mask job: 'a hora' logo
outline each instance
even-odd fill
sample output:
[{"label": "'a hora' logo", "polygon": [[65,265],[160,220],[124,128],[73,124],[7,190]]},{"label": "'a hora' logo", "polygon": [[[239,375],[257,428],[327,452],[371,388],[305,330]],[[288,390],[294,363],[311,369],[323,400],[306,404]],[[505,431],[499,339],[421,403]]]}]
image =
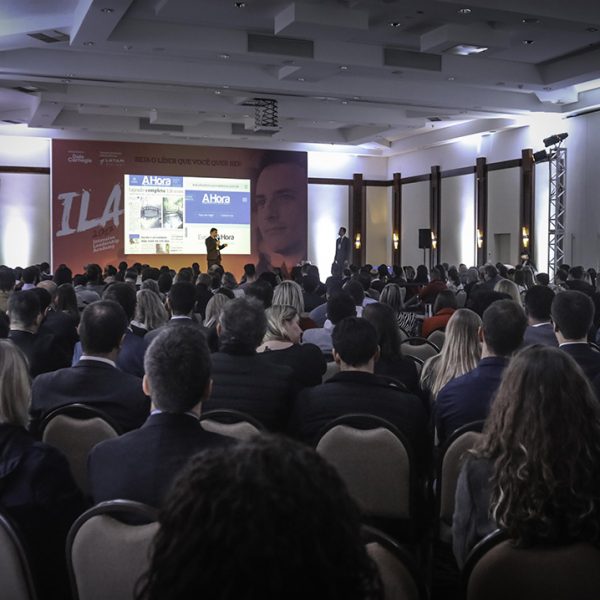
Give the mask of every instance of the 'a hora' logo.
[{"label": "'a hora' logo", "polygon": [[202,201],[203,204],[231,204],[231,197],[226,195],[220,195],[216,193],[204,193]]},{"label": "'a hora' logo", "polygon": [[142,185],[171,186],[171,178],[167,177],[153,176],[144,176],[142,181]]}]

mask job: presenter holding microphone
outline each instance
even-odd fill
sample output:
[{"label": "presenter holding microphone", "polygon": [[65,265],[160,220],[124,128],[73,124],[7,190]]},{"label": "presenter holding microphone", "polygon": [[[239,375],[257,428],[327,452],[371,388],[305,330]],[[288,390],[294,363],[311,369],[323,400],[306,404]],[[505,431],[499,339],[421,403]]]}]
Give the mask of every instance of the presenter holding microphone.
[{"label": "presenter holding microphone", "polygon": [[220,250],[226,247],[227,243],[221,244],[219,243],[218,230],[215,228],[211,228],[209,236],[205,240],[207,252],[207,263],[209,270],[212,265],[221,265],[221,255]]}]

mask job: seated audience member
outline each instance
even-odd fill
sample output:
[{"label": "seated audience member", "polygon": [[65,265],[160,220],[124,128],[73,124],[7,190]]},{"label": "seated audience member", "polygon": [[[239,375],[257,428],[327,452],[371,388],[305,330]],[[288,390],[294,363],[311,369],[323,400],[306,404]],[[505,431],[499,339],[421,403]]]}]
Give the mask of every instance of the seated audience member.
[{"label": "seated audience member", "polygon": [[10,324],[8,316],[4,311],[0,310],[0,339],[8,338],[10,330]]},{"label": "seated audience member", "polygon": [[407,290],[394,283],[390,283],[384,287],[380,296],[380,302],[390,306],[394,312],[397,324],[409,337],[417,336],[419,332],[419,323],[414,312],[405,311],[404,296]]},{"label": "seated audience member", "polygon": [[8,306],[8,300],[15,287],[16,279],[13,269],[0,264],[0,311],[7,312]]},{"label": "seated audience member", "polygon": [[219,339],[219,352],[212,355],[214,385],[212,395],[203,405],[203,412],[218,409],[233,409],[246,413],[260,421],[268,430],[282,431],[287,421],[294,394],[294,380],[292,368],[275,365],[256,353],[256,349],[262,343],[267,327],[263,306],[254,299],[245,297],[229,301],[223,308],[217,328]]},{"label": "seated audience member", "polygon": [[377,333],[377,341],[380,351],[379,358],[375,364],[374,369],[374,374],[392,377],[402,383],[412,393],[419,393],[418,374],[415,361],[402,355],[400,341],[400,334],[392,308],[386,304],[374,303],[364,307],[363,318],[373,325]]},{"label": "seated audience member", "polygon": [[600,460],[600,408],[581,370],[569,356],[552,347],[536,346],[523,349],[512,361],[504,375],[485,427],[483,436],[464,465],[458,480],[453,527],[453,549],[459,565],[463,564],[468,553],[479,540],[498,527],[503,528],[518,546],[553,544],[568,544],[584,541],[600,546],[600,479],[598,475]]},{"label": "seated audience member", "polygon": [[302,339],[302,343],[310,343],[318,346],[323,353],[328,357],[332,354],[332,332],[337,324],[343,319],[347,317],[356,316],[356,311],[355,300],[346,292],[342,291],[332,295],[327,302],[327,312],[328,318],[323,328],[315,328],[305,331]]},{"label": "seated audience member", "polygon": [[239,287],[245,291],[245,288],[256,281],[258,277],[255,265],[250,263],[244,265],[243,269],[244,273],[242,278],[243,280]]},{"label": "seated audience member", "polygon": [[449,319],[458,307],[455,293],[449,290],[443,290],[438,293],[433,306],[433,316],[427,318],[423,321],[421,333],[422,337],[426,337],[434,331],[445,329]]},{"label": "seated audience member", "polygon": [[312,343],[300,344],[302,332],[299,315],[294,307],[283,305],[274,305],[265,311],[267,322],[267,330],[262,343],[257,349],[257,353],[264,353],[264,358],[275,364],[289,366],[293,371],[296,384],[299,388],[317,385],[321,383],[322,377],[326,370],[326,362],[320,349]]},{"label": "seated audience member", "polygon": [[582,266],[574,266],[568,272],[568,278],[566,284],[566,289],[574,291],[578,291],[590,296],[595,292],[594,288],[586,279],[586,272]]},{"label": "seated audience member", "polygon": [[512,300],[512,298],[509,294],[493,291],[489,291],[485,288],[477,289],[481,286],[477,286],[473,291],[467,303],[467,308],[475,312],[481,317],[485,311],[491,304],[496,302],[496,301],[505,299]]},{"label": "seated audience member", "polygon": [[244,290],[239,287],[236,279],[232,272],[226,272],[222,275],[221,282],[221,287],[231,291],[234,297],[239,297],[244,296]]},{"label": "seated audience member", "polygon": [[503,279],[499,274],[497,269],[494,265],[490,264],[486,264],[481,268],[481,272],[483,281],[477,286],[479,291],[493,291],[497,283]]},{"label": "seated audience member", "polygon": [[134,317],[130,325],[133,331],[142,338],[148,333],[163,326],[169,319],[168,313],[158,294],[148,289],[141,289],[137,294],[137,299]]},{"label": "seated audience member", "polygon": [[294,308],[298,314],[302,331],[312,328],[316,328],[317,324],[308,317],[305,313],[305,308],[303,295],[301,286],[294,281],[286,280],[278,284],[274,291],[272,303],[278,305],[290,306]]},{"label": "seated audience member", "polygon": [[423,304],[432,304],[434,303],[439,292],[447,289],[445,281],[445,276],[441,269],[436,267],[431,270],[430,275],[430,282],[421,289],[418,293],[418,297]]},{"label": "seated audience member", "polygon": [[427,414],[420,399],[409,393],[394,379],[374,374],[375,364],[379,356],[376,330],[369,322],[362,318],[350,317],[342,320],[333,331],[333,356],[341,371],[321,385],[304,390],[296,400],[291,421],[291,430],[294,435],[314,446],[324,426],[337,417],[353,413],[367,413],[386,419],[396,426],[410,441],[419,465],[423,468],[428,454]]},{"label": "seated audience member", "polygon": [[487,417],[492,399],[500,383],[502,374],[508,363],[510,355],[521,346],[527,322],[523,309],[512,300],[500,300],[490,305],[484,312],[480,332],[482,347],[480,362],[474,370],[452,380],[442,388],[437,397],[435,407],[435,421],[439,442],[443,443],[454,430],[473,421],[482,420]]},{"label": "seated audience member", "polygon": [[428,393],[432,402],[436,400],[438,393],[448,382],[469,372],[476,368],[481,358],[481,344],[479,334],[479,330],[482,324],[481,319],[476,313],[468,309],[458,309],[449,319],[445,334],[445,341],[440,353],[427,359],[421,371],[420,382],[421,391]]},{"label": "seated audience member", "polygon": [[551,306],[555,296],[554,292],[548,287],[541,285],[535,285],[528,289],[524,297],[524,306],[528,321],[528,326],[524,335],[523,346],[538,344],[557,347],[558,343],[551,320]]},{"label": "seated audience member", "polygon": [[87,281],[87,277],[84,275],[75,275],[73,278],[73,284],[77,299],[79,311],[83,311],[86,306],[101,299],[98,293],[86,287]]},{"label": "seated audience member", "polygon": [[137,428],[144,422],[149,410],[149,400],[143,392],[140,379],[116,368],[116,360],[120,345],[127,328],[127,321],[124,311],[115,301],[99,301],[87,307],[83,312],[79,329],[83,354],[75,366],[38,376],[33,382],[30,429],[34,435],[38,435],[40,422],[48,413],[57,408],[76,403],[82,403],[105,412],[125,431]]},{"label": "seated audience member", "polygon": [[355,304],[356,310],[356,316],[358,317],[362,316],[363,307],[367,304],[367,299],[365,295],[365,289],[358,279],[352,279],[345,284],[344,283],[343,290],[346,292],[353,298]]},{"label": "seated audience member", "polygon": [[[73,521],[85,508],[83,498],[73,479],[66,459],[54,448],[36,441],[26,430],[31,392],[25,357],[15,345],[6,340],[0,340],[0,504],[3,510],[17,525],[25,541],[38,596],[41,600],[51,600],[70,597],[64,550],[67,533]],[[0,595],[9,599],[4,589]]]},{"label": "seated audience member", "polygon": [[166,307],[172,317],[161,327],[155,329],[144,336],[145,349],[162,332],[165,327],[169,328],[190,325],[200,328],[198,322],[193,318],[196,299],[196,288],[191,282],[185,281],[179,281],[173,284],[168,294],[166,302]]},{"label": "seated audience member", "polygon": [[188,325],[162,329],[147,350],[145,357],[144,391],[152,398],[152,412],[141,427],[122,436],[100,443],[91,450],[88,463],[93,503],[120,498],[138,501],[156,507],[160,506],[175,476],[191,456],[206,448],[230,443],[230,439],[204,430],[198,421],[203,401],[211,394],[211,359],[205,337],[199,328]]},{"label": "seated audience member", "polygon": [[72,284],[68,283],[65,283],[58,286],[57,291],[55,307],[55,311],[67,314],[72,319],[76,326],[79,324],[80,318],[80,312],[78,308],[77,298]]},{"label": "seated audience member", "polygon": [[309,312],[319,306],[323,303],[323,298],[317,291],[320,285],[318,277],[311,275],[305,275],[302,281],[303,293],[303,300],[307,311]]},{"label": "seated audience member", "polygon": [[206,307],[205,318],[203,324],[209,347],[211,352],[217,352],[219,349],[219,340],[217,332],[217,328],[222,310],[225,305],[231,299],[226,295],[217,291],[209,301]]},{"label": "seated audience member", "polygon": [[167,267],[163,272],[162,268],[158,278],[157,283],[159,288],[159,292],[164,295],[168,293],[171,287],[173,282],[172,277]]},{"label": "seated audience member", "polygon": [[330,600],[382,600],[383,593],[376,567],[368,556],[361,538],[359,512],[336,471],[313,450],[282,437],[260,436],[249,441],[225,448],[210,449],[193,457],[176,481],[159,516],[160,528],[155,539],[151,561],[137,600],[162,600],[166,598],[218,598],[222,600],[256,599],[267,600],[305,600],[311,598],[326,598]]},{"label": "seated audience member", "polygon": [[274,289],[272,285],[264,279],[259,279],[245,288],[245,297],[254,298],[258,300],[262,303],[264,309],[269,308],[272,304]]},{"label": "seated audience member", "polygon": [[21,276],[22,284],[21,291],[27,291],[35,288],[40,280],[40,271],[38,267],[33,265],[24,269]]},{"label": "seated audience member", "polygon": [[541,273],[536,274],[535,278],[535,282],[537,285],[544,286],[549,286],[550,282],[549,275],[546,273],[541,272]]},{"label": "seated audience member", "polygon": [[331,296],[342,290],[343,284],[341,278],[333,277],[329,277],[326,282],[326,301],[316,308],[309,312],[308,318],[315,323],[316,327],[323,327],[328,318],[327,313],[327,302]]},{"label": "seated audience member", "polygon": [[592,380],[600,374],[600,353],[590,347],[588,343],[588,335],[591,327],[594,314],[594,306],[590,297],[582,292],[567,290],[556,295],[552,302],[551,309],[552,320],[560,349],[570,355],[581,368],[587,377]]},{"label": "seated audience member", "polygon": [[73,277],[71,269],[64,264],[60,264],[56,269],[52,281],[59,287],[64,284],[73,284]]},{"label": "seated audience member", "polygon": [[521,294],[525,292],[528,288],[518,286],[516,283],[507,279],[500,279],[495,285],[493,291],[501,293],[506,294],[514,301],[522,307],[522,303]]},{"label": "seated audience member", "polygon": [[87,283],[86,285],[87,289],[93,291],[102,296],[105,289],[105,284],[102,278],[102,271],[101,267],[97,264],[89,264],[86,268]]},{"label": "seated audience member", "polygon": [[63,347],[54,335],[47,333],[39,333],[39,327],[43,319],[39,297],[44,290],[31,289],[25,292],[20,292],[12,294],[9,299],[8,312],[10,323],[9,339],[22,350],[27,359],[31,376],[34,377],[42,373],[50,372],[68,365],[68,357]]}]

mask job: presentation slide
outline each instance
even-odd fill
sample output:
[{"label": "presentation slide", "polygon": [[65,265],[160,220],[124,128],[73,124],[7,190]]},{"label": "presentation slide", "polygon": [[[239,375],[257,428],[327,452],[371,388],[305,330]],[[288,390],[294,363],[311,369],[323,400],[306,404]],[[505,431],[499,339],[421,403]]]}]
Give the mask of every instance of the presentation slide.
[{"label": "presentation slide", "polygon": [[205,239],[213,227],[217,228],[221,243],[228,243],[224,253],[242,255],[251,253],[250,227],[251,205],[251,184],[249,179],[237,179],[124,174],[124,204],[125,254],[206,254]]}]

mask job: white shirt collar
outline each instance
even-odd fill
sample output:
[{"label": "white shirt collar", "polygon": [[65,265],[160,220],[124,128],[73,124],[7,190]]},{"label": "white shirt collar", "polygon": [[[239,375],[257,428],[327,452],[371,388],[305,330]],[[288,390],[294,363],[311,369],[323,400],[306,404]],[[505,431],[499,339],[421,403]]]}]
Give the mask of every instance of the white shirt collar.
[{"label": "white shirt collar", "polygon": [[96,361],[104,363],[116,368],[116,363],[113,361],[109,359],[102,357],[93,356],[84,354],[80,358],[80,360]]}]

